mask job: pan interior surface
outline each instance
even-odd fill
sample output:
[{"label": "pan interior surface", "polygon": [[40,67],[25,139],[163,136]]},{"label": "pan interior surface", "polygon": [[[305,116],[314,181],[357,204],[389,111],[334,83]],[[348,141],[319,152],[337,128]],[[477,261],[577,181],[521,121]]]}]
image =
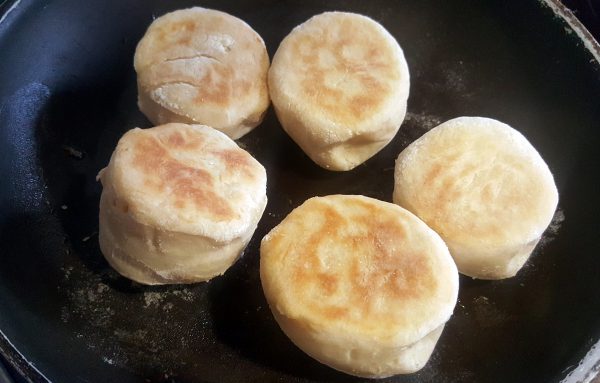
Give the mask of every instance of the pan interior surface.
[{"label": "pan interior surface", "polygon": [[[600,264],[598,179],[600,132],[600,67],[578,36],[542,2],[427,0],[416,2],[370,1],[207,1],[200,4],[189,1],[20,1],[9,4],[15,5],[0,24],[0,306],[0,352],[31,381],[54,381],[317,382],[361,381],[325,367],[298,350],[280,331],[264,299],[259,278],[259,240],[294,208],[311,196],[333,194],[361,194],[387,201],[392,199],[394,160],[403,148],[439,123],[458,116],[484,116],[501,120],[522,132],[546,160],[555,177],[561,199],[552,224],[523,270],[514,278],[497,281],[480,281],[461,276],[459,302],[427,366],[416,374],[387,378],[383,382],[558,382],[570,372],[600,338]],[[104,260],[98,246],[98,205],[101,187],[94,177],[106,165],[121,134],[134,127],[151,127],[136,106],[136,82],[133,61],[134,48],[152,20],[166,12],[195,5],[219,9],[243,19],[263,37],[271,58],[290,29],[318,13],[329,10],[351,11],[371,16],[392,33],[403,48],[412,77],[407,116],[397,136],[383,151],[350,172],[329,172],[318,167],[284,134],[271,108],[262,124],[238,142],[267,168],[269,205],[243,257],[226,274],[207,283],[154,287],[141,286],[118,275]]]}]

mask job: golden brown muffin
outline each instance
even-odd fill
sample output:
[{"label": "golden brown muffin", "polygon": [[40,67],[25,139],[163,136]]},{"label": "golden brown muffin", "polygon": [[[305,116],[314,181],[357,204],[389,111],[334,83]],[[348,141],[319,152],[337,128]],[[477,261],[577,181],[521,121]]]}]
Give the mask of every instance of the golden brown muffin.
[{"label": "golden brown muffin", "polygon": [[552,219],[558,200],[558,193],[550,170],[535,148],[518,132],[507,125],[493,119],[478,117],[461,117],[446,122],[433,129],[407,147],[396,160],[394,202],[416,214],[444,239],[461,273],[481,279],[499,279],[514,276],[526,261]]},{"label": "golden brown muffin", "polygon": [[456,303],[458,290],[458,273],[446,246],[439,236],[413,214],[393,204],[361,196],[347,195],[333,195],[311,198],[294,210],[262,240],[260,271],[264,292],[274,316],[282,329],[295,344],[312,357],[329,366],[352,375],[368,377],[382,377],[419,370],[427,361]]},{"label": "golden brown muffin", "polygon": [[233,139],[237,139],[250,131],[260,123],[269,104],[267,78],[269,59],[263,40],[253,29],[240,19],[219,11],[197,7],[172,12],[155,19],[138,45],[134,56],[134,66],[137,73],[138,91],[138,103],[141,111],[156,125],[172,122],[209,125],[225,133]]},{"label": "golden brown muffin", "polygon": [[342,12],[327,12],[313,17],[297,27],[283,40],[274,56],[269,73],[269,91],[279,120],[283,128],[311,159],[319,165],[329,170],[350,170],[370,158],[390,142],[397,132],[404,118],[409,90],[409,72],[402,50],[395,39],[379,24],[366,16]]},{"label": "golden brown muffin", "polygon": [[132,129],[121,138],[108,165],[99,175],[103,188],[100,204],[100,224],[99,237],[101,250],[110,264],[123,275],[138,282],[148,284],[185,283],[204,281],[221,274],[235,262],[250,239],[266,205],[266,174],[264,168],[248,153],[240,148],[226,135],[207,126],[178,124],[172,123],[149,129]]}]

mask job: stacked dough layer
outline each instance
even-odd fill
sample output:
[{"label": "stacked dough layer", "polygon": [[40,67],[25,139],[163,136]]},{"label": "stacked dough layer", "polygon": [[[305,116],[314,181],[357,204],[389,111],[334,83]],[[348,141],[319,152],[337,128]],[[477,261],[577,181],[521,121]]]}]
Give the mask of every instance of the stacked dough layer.
[{"label": "stacked dough layer", "polygon": [[239,256],[251,237],[266,205],[266,174],[264,168],[249,154],[240,148],[224,134],[206,126],[177,124],[169,124],[149,129],[134,129],[126,133],[119,142],[108,165],[99,175],[103,188],[100,204],[100,247],[108,262],[119,272],[130,279],[147,284],[188,283],[207,280],[224,272]]}]

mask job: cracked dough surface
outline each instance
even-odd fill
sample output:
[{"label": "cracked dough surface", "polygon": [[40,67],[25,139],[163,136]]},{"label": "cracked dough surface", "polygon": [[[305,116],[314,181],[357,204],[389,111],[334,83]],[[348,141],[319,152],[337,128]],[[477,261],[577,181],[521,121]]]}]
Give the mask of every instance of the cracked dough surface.
[{"label": "cracked dough surface", "polygon": [[195,123],[211,126],[225,133],[233,139],[237,139],[250,131],[260,123],[269,104],[267,85],[268,55],[262,38],[244,21],[223,12],[196,7],[168,13],[156,19],[150,26],[136,48],[134,63],[138,84],[138,103],[141,111],[156,125],[172,122]]}]

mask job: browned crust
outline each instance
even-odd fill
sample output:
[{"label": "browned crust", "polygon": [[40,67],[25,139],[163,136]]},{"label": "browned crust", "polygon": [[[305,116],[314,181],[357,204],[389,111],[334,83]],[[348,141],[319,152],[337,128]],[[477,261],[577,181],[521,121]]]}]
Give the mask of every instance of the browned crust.
[{"label": "browned crust", "polygon": [[[157,138],[148,136],[140,137],[133,149],[134,151],[132,166],[145,176],[144,185],[148,193],[164,194],[170,191],[174,206],[180,209],[188,208],[188,204],[192,204],[196,210],[207,212],[222,220],[234,218],[235,214],[226,200],[212,190],[213,178],[206,170],[185,165],[173,158]],[[187,144],[177,145],[179,135],[175,132],[174,139],[167,140],[176,144],[171,147],[175,149]]]},{"label": "browned crust", "polygon": [[[327,30],[326,22],[313,20],[306,23],[317,24],[325,29],[319,35],[312,30],[306,31],[302,30],[294,31],[290,38],[291,55],[302,65],[292,64],[302,68],[300,86],[305,98],[315,107],[333,116],[340,122],[359,121],[366,118],[382,105],[391,89],[391,83],[395,82],[399,75],[397,65],[390,52],[368,38],[384,39],[373,32],[373,26],[366,24],[364,20],[354,15],[340,14],[335,15],[327,14],[319,17],[339,20],[339,29],[335,34]],[[355,92],[348,92],[337,86],[328,85],[326,76],[337,73],[345,73],[345,81],[354,81],[361,91]],[[361,56],[347,55],[347,51],[361,51]],[[329,58],[328,65],[323,65],[320,61],[324,55]],[[371,32],[365,36],[357,31],[359,27]]]},{"label": "browned crust", "polygon": [[208,127],[182,124],[168,124],[149,129],[132,131],[126,134],[119,144],[117,150],[118,174],[117,184],[121,194],[127,194],[134,211],[139,212],[147,202],[153,206],[157,203],[163,204],[164,208],[172,207],[171,215],[181,211],[198,213],[217,222],[223,222],[240,219],[240,211],[247,208],[236,206],[239,202],[228,197],[229,181],[238,184],[258,185],[263,171],[260,165],[250,154],[236,146],[235,143],[221,133]]},{"label": "browned crust", "polygon": [[[342,213],[340,205],[332,205],[320,199],[309,200],[302,207],[291,213],[277,229],[270,233],[263,249],[278,254],[269,254],[270,267],[277,264],[270,272],[277,273],[277,279],[290,281],[285,285],[289,292],[286,299],[293,300],[293,306],[300,305],[310,312],[311,317],[339,323],[361,323],[362,327],[396,325],[411,318],[391,317],[387,307],[382,309],[381,304],[382,300],[390,304],[411,304],[435,296],[442,287],[426,250],[415,250],[410,244],[408,222],[401,212],[386,210],[384,206],[359,198],[350,198],[342,202],[354,211],[349,215]],[[310,226],[302,222],[310,219]],[[336,297],[343,297],[338,305]],[[284,229],[281,225],[291,225]],[[337,260],[331,263],[332,256]]]}]

